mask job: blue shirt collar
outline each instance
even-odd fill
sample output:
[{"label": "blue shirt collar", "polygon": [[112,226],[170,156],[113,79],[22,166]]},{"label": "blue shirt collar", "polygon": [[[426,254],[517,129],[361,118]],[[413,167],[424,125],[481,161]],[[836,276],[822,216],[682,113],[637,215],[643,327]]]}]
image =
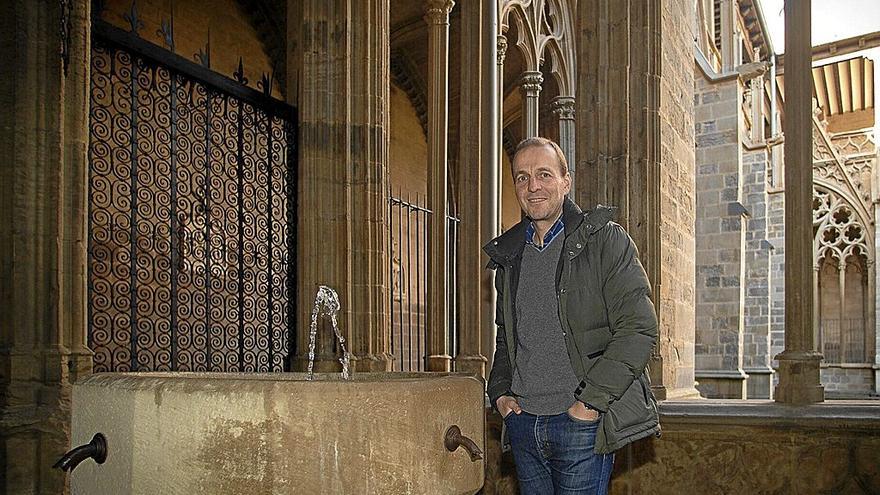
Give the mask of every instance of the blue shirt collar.
[{"label": "blue shirt collar", "polygon": [[564,224],[561,216],[548,231],[544,236],[543,241],[543,245],[540,247],[535,244],[533,240],[535,235],[536,230],[533,222],[530,221],[527,227],[525,237],[526,235],[525,243],[532,246],[539,251],[543,251],[556,238],[564,231]]}]

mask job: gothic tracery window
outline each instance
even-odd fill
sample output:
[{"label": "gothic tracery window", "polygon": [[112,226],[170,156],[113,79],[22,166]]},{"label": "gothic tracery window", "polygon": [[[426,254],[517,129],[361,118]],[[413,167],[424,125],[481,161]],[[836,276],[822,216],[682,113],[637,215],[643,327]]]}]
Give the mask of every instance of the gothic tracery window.
[{"label": "gothic tracery window", "polygon": [[873,354],[868,327],[871,320],[869,312],[868,268],[872,262],[869,257],[868,232],[849,203],[834,192],[818,187],[814,192],[813,213],[815,259],[816,263],[819,322],[818,334],[821,351],[827,364],[864,363],[873,358]]}]

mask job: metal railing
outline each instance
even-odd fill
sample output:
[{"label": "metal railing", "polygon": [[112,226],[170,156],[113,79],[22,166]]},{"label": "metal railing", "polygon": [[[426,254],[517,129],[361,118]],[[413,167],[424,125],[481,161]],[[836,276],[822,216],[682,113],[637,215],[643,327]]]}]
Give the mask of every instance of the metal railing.
[{"label": "metal railing", "polygon": [[848,363],[853,364],[870,362],[872,357],[868,355],[865,343],[866,337],[865,321],[861,319],[853,319],[822,319],[820,325],[820,344],[825,363],[830,364]]},{"label": "metal railing", "polygon": [[[389,222],[390,228],[389,243],[390,269],[391,351],[393,358],[393,371],[424,371],[427,354],[428,294],[427,280],[428,272],[428,234],[433,213],[421,203],[421,198],[406,199],[390,196],[389,201]],[[457,349],[457,274],[455,269],[457,254],[459,219],[447,215],[448,228],[447,285],[446,307],[448,312],[448,355],[454,356]]]},{"label": "metal railing", "polygon": [[293,353],[296,223],[296,122],[293,108],[107,24],[95,22],[91,47],[90,128],[89,158],[88,337],[96,372],[129,371],[284,371],[288,355]]}]

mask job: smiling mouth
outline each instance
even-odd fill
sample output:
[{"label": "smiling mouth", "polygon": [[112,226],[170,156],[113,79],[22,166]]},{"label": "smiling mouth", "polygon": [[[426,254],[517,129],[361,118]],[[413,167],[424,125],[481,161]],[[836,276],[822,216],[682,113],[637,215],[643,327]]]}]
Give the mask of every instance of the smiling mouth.
[{"label": "smiling mouth", "polygon": [[537,203],[542,202],[546,200],[546,198],[532,198],[527,200],[530,203]]}]

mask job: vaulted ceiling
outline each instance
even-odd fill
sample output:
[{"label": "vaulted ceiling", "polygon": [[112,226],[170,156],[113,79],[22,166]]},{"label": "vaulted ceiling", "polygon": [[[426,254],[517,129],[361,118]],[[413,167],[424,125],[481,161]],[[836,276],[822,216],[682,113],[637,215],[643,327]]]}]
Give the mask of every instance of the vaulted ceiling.
[{"label": "vaulted ceiling", "polygon": [[[407,93],[425,129],[427,113],[427,81],[429,73],[428,52],[428,26],[424,18],[424,2],[417,0],[390,0],[389,25],[391,81]],[[287,22],[287,0],[236,0],[250,16],[267,52],[277,68],[279,75],[286,74],[288,29]],[[504,62],[504,100],[505,113],[504,124],[509,127],[506,138],[509,147],[519,139],[519,117],[520,97],[518,89],[518,79],[525,65],[522,57],[512,40]],[[461,69],[460,5],[456,5],[450,16],[449,49],[449,135],[451,144],[457,142],[459,123],[459,100]],[[552,98],[557,94],[555,82],[546,69],[549,64],[544,64],[545,89],[542,93],[541,108],[548,109]],[[512,25],[507,33],[510,40],[517,38],[516,26]],[[285,93],[286,77],[281,76],[276,79]],[[469,70],[478,70],[476,62],[466,61]],[[458,150],[450,149],[450,158],[454,160]]]}]

